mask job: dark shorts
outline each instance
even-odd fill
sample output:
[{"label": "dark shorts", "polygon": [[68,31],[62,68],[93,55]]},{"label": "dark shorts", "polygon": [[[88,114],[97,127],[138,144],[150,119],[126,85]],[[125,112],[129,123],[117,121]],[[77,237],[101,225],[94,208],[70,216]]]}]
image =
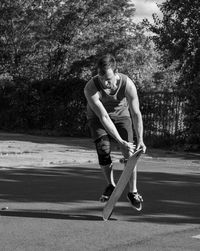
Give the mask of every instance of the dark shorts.
[{"label": "dark shorts", "polygon": [[[123,140],[125,140],[129,142],[133,142],[133,132],[132,121],[130,117],[125,117],[121,118],[113,119],[112,120],[118,131],[118,132]],[[92,139],[95,141],[104,135],[108,135],[108,133],[106,131],[98,118],[93,118],[95,119],[89,119],[88,122]]]}]

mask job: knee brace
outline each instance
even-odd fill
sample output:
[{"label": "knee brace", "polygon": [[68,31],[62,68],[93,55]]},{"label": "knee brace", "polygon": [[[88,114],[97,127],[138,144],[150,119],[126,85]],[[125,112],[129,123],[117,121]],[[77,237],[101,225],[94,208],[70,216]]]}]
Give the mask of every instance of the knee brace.
[{"label": "knee brace", "polygon": [[108,165],[110,165],[112,162],[110,155],[110,150],[111,152],[110,145],[110,141],[107,135],[105,135],[95,141],[96,148],[99,162],[99,164],[103,166]]}]

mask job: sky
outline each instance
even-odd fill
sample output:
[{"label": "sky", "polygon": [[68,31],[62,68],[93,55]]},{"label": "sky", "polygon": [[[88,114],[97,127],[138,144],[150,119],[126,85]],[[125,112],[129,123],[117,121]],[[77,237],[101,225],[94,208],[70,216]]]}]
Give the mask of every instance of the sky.
[{"label": "sky", "polygon": [[161,17],[162,15],[157,5],[158,4],[163,2],[163,0],[132,0],[132,1],[135,5],[136,10],[134,20],[136,23],[141,21],[145,18],[146,18],[151,22],[153,22],[152,14],[155,13],[156,13]]}]

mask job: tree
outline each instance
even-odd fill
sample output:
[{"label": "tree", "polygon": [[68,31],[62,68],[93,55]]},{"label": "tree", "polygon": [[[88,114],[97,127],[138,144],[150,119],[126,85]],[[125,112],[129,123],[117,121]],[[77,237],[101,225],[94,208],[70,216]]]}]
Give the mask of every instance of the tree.
[{"label": "tree", "polygon": [[35,62],[31,62],[34,61],[36,53],[37,37],[41,32],[41,18],[43,11],[35,6],[40,1],[24,1],[20,0],[14,1],[2,0],[0,4],[0,53],[1,57],[0,64],[0,73],[8,73],[15,78],[22,78],[27,76],[31,73],[34,68],[33,66]]},{"label": "tree", "polygon": [[186,109],[187,116],[185,121],[188,128],[186,136],[189,143],[193,143],[200,146],[200,101],[199,96],[200,84],[199,80],[200,76],[200,7],[198,0],[188,0],[182,1],[168,0],[159,6],[163,14],[163,19],[161,20],[155,16],[154,19],[154,24],[150,26],[151,31],[155,33],[154,40],[158,49],[160,49],[163,53],[163,60],[167,66],[175,62],[177,65],[176,69],[180,74],[177,84],[180,91],[181,89],[181,94],[185,96],[187,104]]},{"label": "tree", "polygon": [[149,51],[150,43],[144,34],[145,28],[141,25],[137,25],[133,22],[132,18],[135,12],[134,4],[127,0],[55,0],[30,0],[26,1],[20,0],[12,1],[6,0],[2,0],[0,4],[0,56],[1,54],[0,69],[1,73],[7,73],[15,78],[24,78],[29,80],[54,79],[65,79],[71,76],[86,78],[92,74],[91,66],[94,66],[95,62],[99,55],[109,52],[115,55],[119,60],[121,69],[129,74],[132,78],[139,72],[142,78],[146,73],[144,69],[147,61],[151,60],[152,55]]}]

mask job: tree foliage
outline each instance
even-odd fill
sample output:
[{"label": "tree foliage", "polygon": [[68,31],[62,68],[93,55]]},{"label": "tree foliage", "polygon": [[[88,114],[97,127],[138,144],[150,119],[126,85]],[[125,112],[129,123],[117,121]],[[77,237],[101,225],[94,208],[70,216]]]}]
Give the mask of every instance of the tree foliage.
[{"label": "tree foliage", "polygon": [[92,58],[109,50],[114,53],[122,48],[126,48],[130,42],[129,34],[133,29],[134,24],[131,19],[135,10],[133,5],[126,0],[116,1],[100,0],[102,1],[82,0],[50,0],[30,0],[26,1],[20,0],[12,1],[6,0],[2,0],[0,4],[0,53],[1,57],[0,68],[1,73],[7,72],[12,76],[17,78],[40,79],[55,79],[64,78],[66,74],[80,73],[90,63]]},{"label": "tree foliage", "polygon": [[132,18],[135,12],[134,4],[127,0],[38,0],[17,0],[13,1],[7,0],[1,0],[0,6],[0,74],[5,74],[17,79],[25,79],[29,81],[47,79],[65,79],[70,77],[78,77],[86,79],[93,73],[96,59],[101,55],[108,52],[114,54],[117,58],[119,62],[119,70],[121,70],[137,81],[138,86],[142,88],[146,85],[150,88],[152,75],[157,69],[157,64],[156,60],[157,56],[154,52],[153,44],[145,34],[145,27],[141,24],[135,24]]},{"label": "tree foliage", "polygon": [[4,84],[0,85],[0,130],[23,131],[40,131],[55,132],[55,133],[69,136],[86,135],[87,131],[85,111],[85,100],[82,94],[85,85],[85,81],[75,78],[67,81],[56,81],[52,80],[34,81],[30,83],[25,83],[21,80],[17,82],[10,81]]},{"label": "tree foliage", "polygon": [[181,72],[186,82],[190,79],[195,79],[199,73],[200,43],[200,11],[199,0],[193,1],[188,0],[180,2],[173,0],[169,0],[160,5],[160,8],[163,14],[163,19],[154,18],[155,22],[155,25],[151,27],[152,31],[158,35],[153,38],[156,44],[160,50],[165,51],[165,59],[166,64],[170,64],[177,60],[179,63],[178,68]]},{"label": "tree foliage", "polygon": [[[153,90],[173,89],[174,83],[179,76],[175,71],[175,67],[182,65],[180,58],[176,56],[175,49],[171,51],[170,39],[165,34],[165,23],[158,20],[156,25],[152,29],[159,35],[155,40],[158,47],[162,52],[155,50],[155,45],[146,33],[145,23],[135,24],[133,18],[135,11],[133,2],[128,0],[14,0],[1,0],[0,5],[0,85],[1,107],[0,112],[1,128],[30,128],[56,130],[66,130],[70,135],[70,130],[77,134],[85,130],[85,102],[83,92],[83,87],[88,78],[95,73],[95,63],[98,57],[105,53],[111,53],[117,58],[119,71],[127,74],[133,79],[140,90]],[[166,63],[171,68],[164,68],[162,62]],[[166,48],[163,43],[167,37]]]},{"label": "tree foliage", "polygon": [[166,66],[176,63],[176,69],[180,74],[177,85],[182,94],[186,96],[187,103],[186,112],[187,114],[186,121],[188,128],[187,136],[190,143],[195,143],[200,146],[200,101],[199,96],[200,84],[199,80],[200,70],[200,7],[198,0],[191,1],[191,0],[180,1],[168,0],[159,6],[163,14],[163,19],[161,20],[157,17],[154,18],[155,24],[151,26],[151,31],[155,32],[154,40],[157,46],[163,53],[163,60]]}]

